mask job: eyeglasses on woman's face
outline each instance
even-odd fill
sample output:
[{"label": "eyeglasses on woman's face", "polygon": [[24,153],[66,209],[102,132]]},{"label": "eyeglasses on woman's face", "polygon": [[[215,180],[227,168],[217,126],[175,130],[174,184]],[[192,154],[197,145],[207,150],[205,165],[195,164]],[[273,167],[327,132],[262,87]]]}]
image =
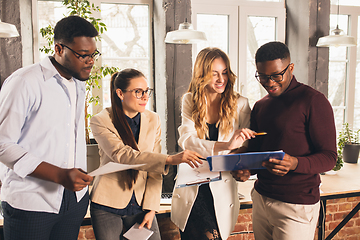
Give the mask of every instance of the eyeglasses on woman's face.
[{"label": "eyeglasses on woman's face", "polygon": [[128,90],[124,90],[124,92],[133,92],[136,98],[139,99],[143,98],[144,94],[147,94],[148,97],[152,97],[151,96],[153,92],[153,89],[149,88],[148,88],[145,90],[144,90],[140,88],[135,88],[137,89]]},{"label": "eyeglasses on woman's face", "polygon": [[267,75],[256,72],[255,76],[258,81],[263,84],[265,84],[269,79],[273,81],[278,83],[282,81],[283,81],[283,75],[284,75],[291,64],[290,62],[289,64],[284,70],[277,74]]}]

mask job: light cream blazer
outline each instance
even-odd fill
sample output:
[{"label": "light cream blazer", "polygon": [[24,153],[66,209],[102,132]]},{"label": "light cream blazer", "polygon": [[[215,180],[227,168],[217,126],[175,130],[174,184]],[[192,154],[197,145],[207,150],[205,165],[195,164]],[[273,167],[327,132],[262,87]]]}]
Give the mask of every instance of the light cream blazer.
[{"label": "light cream blazer", "polygon": [[100,167],[110,161],[125,164],[141,164],[146,163],[146,165],[136,169],[140,170],[136,182],[130,190],[125,188],[124,181],[125,171],[118,172],[99,176],[96,175],[90,197],[93,202],[114,208],[120,209],[125,208],[128,204],[134,190],[137,203],[145,210],[153,210],[158,211],[160,206],[160,200],[162,188],[162,174],[167,174],[169,168],[165,168],[165,163],[167,155],[161,154],[161,138],[160,121],[159,117],[156,113],[146,110],[141,115],[140,130],[138,144],[140,152],[124,144],[112,122],[110,116],[110,109],[107,108],[91,118],[90,125],[93,135],[99,146],[100,160]]},{"label": "light cream blazer", "polygon": [[[234,229],[237,219],[240,207],[237,188],[237,184],[229,172],[222,172],[222,181],[210,182],[210,189],[213,195],[215,212],[220,233],[222,239],[227,239],[230,234]],[[215,141],[200,139],[197,134],[194,123],[191,117],[193,103],[191,99],[191,93],[187,93],[183,96],[182,103],[182,123],[178,130],[180,136],[178,142],[183,149],[187,149],[195,151],[205,157],[216,155],[228,154],[229,151],[214,152]],[[194,202],[197,196],[198,190],[198,186],[189,186],[191,187],[175,188],[173,192],[171,212],[171,219],[183,232],[184,230]],[[247,98],[239,97],[237,101],[237,113],[238,119],[233,122],[233,131],[225,137],[219,130],[218,141],[229,141],[236,129],[247,128],[250,126],[250,114],[251,112]]]}]

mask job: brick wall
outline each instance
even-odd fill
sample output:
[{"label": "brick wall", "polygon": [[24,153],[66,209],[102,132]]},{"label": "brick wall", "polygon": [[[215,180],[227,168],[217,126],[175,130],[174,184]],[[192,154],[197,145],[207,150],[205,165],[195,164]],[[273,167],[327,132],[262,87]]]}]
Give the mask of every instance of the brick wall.
[{"label": "brick wall", "polygon": [[[325,232],[325,236],[328,236],[332,230],[336,229],[335,228],[346,216],[360,201],[360,197],[352,197],[350,198],[344,198],[338,199],[328,200],[326,205],[326,209],[327,215],[326,213]],[[360,216],[358,211],[351,220],[334,236],[333,240],[360,240]]]},{"label": "brick wall", "polygon": [[78,240],[95,240],[95,238],[92,226],[82,226],[80,229],[79,233]]},{"label": "brick wall", "polygon": [[252,226],[252,209],[243,209],[239,211],[237,222],[235,226],[234,231],[232,234],[228,239],[229,240],[254,240],[254,234],[251,232],[253,231]]},{"label": "brick wall", "polygon": [[[328,200],[326,208],[327,210],[325,226],[325,237],[329,235],[329,234],[344,218],[360,201],[360,197],[352,197],[350,198],[345,198],[330,200]],[[252,232],[252,209],[243,209],[239,211],[238,219],[234,231],[228,240],[254,240],[254,236]],[[336,240],[360,240],[360,216],[359,211],[339,232],[333,239]],[[162,238],[162,240],[180,240],[180,236],[178,228],[171,222],[169,217],[158,217],[158,222]],[[95,239],[91,225],[81,227],[78,240],[93,240]],[[314,239],[317,240],[317,231]]]}]

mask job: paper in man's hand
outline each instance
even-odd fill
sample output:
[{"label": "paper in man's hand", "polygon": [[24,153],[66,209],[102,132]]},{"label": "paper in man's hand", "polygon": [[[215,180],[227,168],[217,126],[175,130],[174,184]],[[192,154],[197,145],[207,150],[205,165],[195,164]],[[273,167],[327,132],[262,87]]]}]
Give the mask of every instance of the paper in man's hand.
[{"label": "paper in man's hand", "polygon": [[88,175],[93,176],[102,175],[115,172],[120,171],[131,169],[135,169],[138,167],[146,165],[147,164],[134,164],[136,165],[123,164],[112,162],[110,162],[106,164],[93,171],[89,173],[88,174]]}]

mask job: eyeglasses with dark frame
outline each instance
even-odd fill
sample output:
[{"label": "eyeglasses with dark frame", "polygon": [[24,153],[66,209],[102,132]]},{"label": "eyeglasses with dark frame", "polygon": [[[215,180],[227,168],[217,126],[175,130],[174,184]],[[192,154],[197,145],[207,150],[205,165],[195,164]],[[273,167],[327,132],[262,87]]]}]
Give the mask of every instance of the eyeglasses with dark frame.
[{"label": "eyeglasses with dark frame", "polygon": [[78,58],[81,62],[85,62],[85,63],[89,61],[91,57],[95,62],[101,55],[101,51],[100,53],[97,49],[91,54],[83,54],[83,55],[78,53],[69,47],[64,44],[59,44],[63,47],[65,47],[72,51],[72,52],[76,58]]},{"label": "eyeglasses with dark frame", "polygon": [[265,83],[270,79],[275,82],[278,83],[282,81],[283,81],[283,76],[286,72],[289,67],[292,63],[288,63],[290,64],[281,72],[277,74],[267,75],[263,74],[259,74],[256,70],[255,76],[257,80],[261,83]]},{"label": "eyeglasses with dark frame", "polygon": [[144,95],[145,93],[149,96],[147,97],[151,97],[152,93],[153,93],[153,89],[149,88],[148,88],[145,90],[144,90],[140,88],[135,88],[137,89],[128,90],[124,90],[124,92],[134,92],[135,96],[137,99],[141,99]]}]

